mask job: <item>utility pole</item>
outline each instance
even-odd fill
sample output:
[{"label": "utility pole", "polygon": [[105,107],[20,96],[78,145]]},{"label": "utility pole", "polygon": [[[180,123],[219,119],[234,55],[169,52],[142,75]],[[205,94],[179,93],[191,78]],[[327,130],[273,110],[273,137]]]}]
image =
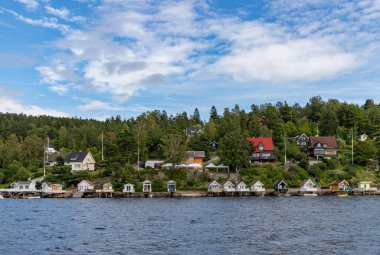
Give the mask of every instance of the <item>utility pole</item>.
[{"label": "utility pole", "polygon": [[352,132],[351,137],[352,135],[351,143],[352,141],[351,150],[352,157],[351,161],[352,165],[354,164],[354,128],[351,129]]},{"label": "utility pole", "polygon": [[284,134],[284,143],[285,147],[284,145],[285,149],[284,162],[284,167],[286,167],[287,159],[287,154],[286,139],[286,134]]},{"label": "utility pole", "polygon": [[102,129],[101,143],[102,141],[101,146],[102,156],[101,157],[103,162],[104,160],[104,132]]},{"label": "utility pole", "polygon": [[138,130],[138,141],[137,156],[137,166],[139,172],[140,169],[139,165],[140,159],[140,125],[138,121],[137,120]]}]

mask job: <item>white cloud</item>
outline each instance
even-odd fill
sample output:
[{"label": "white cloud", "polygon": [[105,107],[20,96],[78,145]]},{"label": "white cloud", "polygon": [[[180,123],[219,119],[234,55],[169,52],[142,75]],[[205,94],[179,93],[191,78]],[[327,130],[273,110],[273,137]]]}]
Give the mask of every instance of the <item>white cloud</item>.
[{"label": "white cloud", "polygon": [[63,19],[67,19],[69,16],[70,15],[70,11],[68,9],[64,8],[58,9],[59,8],[54,8],[50,6],[45,6],[45,10],[50,14],[61,18]]},{"label": "white cloud", "polygon": [[101,110],[121,110],[122,108],[113,105],[109,103],[107,103],[97,100],[88,100],[88,101],[85,105],[81,105],[79,108],[83,111]]},{"label": "white cloud", "polygon": [[65,117],[70,116],[66,113],[61,111],[57,111],[49,108],[44,108],[34,105],[25,105],[14,99],[10,97],[6,96],[0,95],[0,112],[16,113],[18,114],[22,113],[28,115],[35,115],[33,116],[46,115],[60,117]]},{"label": "white cloud", "polygon": [[48,87],[53,91],[60,95],[64,95],[67,94],[68,90],[69,92],[69,88],[67,86],[63,85],[55,85]]},{"label": "white cloud", "polygon": [[21,3],[25,5],[27,9],[32,10],[34,10],[38,8],[39,4],[38,0],[13,0],[20,3]]}]

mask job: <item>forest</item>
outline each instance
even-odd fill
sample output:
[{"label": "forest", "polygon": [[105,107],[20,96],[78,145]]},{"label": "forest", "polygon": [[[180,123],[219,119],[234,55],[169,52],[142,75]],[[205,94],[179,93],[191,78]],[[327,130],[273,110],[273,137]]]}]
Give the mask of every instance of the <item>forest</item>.
[{"label": "forest", "polygon": [[[206,152],[206,159],[217,158],[218,163],[223,163],[239,171],[241,179],[248,182],[259,178],[268,185],[277,179],[286,178],[291,186],[297,186],[304,178],[312,178],[322,185],[326,185],[338,178],[344,178],[354,183],[364,179],[376,182],[380,180],[377,168],[380,151],[380,139],[373,136],[380,130],[380,105],[369,98],[361,105],[344,102],[334,99],[323,100],[319,95],[310,99],[305,106],[298,104],[290,105],[286,102],[279,102],[275,104],[252,104],[249,111],[241,109],[238,104],[231,108],[225,108],[223,112],[218,112],[214,105],[210,110],[209,120],[202,120],[197,107],[192,114],[185,112],[169,115],[164,111],[151,111],[125,120],[118,116],[109,118],[104,121],[74,117],[70,118],[61,118],[46,116],[27,116],[23,114],[0,113],[0,184],[4,186],[14,181],[41,176],[44,162],[44,148],[49,137],[50,145],[61,152],[78,151],[91,151],[96,161],[96,173],[80,173],[75,176],[60,168],[52,168],[48,170],[48,177],[53,181],[61,181],[67,184],[74,179],[89,176],[93,178],[108,178],[119,187],[125,181],[136,182],[148,176],[159,181],[171,177],[179,179],[188,188],[204,188],[205,183],[212,178],[207,175],[190,180],[180,171],[173,171],[160,176],[157,172],[147,169],[138,174],[132,165],[136,165],[138,148],[140,161],[151,159],[164,159],[169,162],[180,163],[186,150],[201,150]],[[290,138],[303,133],[309,136],[316,135],[336,136],[339,147],[339,160],[323,160],[318,164],[312,166],[308,164],[309,158]],[[247,159],[252,150],[245,138],[254,136],[272,137],[275,145],[275,151],[278,159],[274,164],[250,166]],[[200,127],[204,132],[187,138],[186,127]],[[291,167],[283,168],[285,142],[288,161],[292,162]],[[365,133],[370,137],[364,142],[358,142],[357,136]],[[104,162],[101,157],[102,131],[104,135]],[[211,141],[215,141],[219,144],[218,148],[211,147]],[[353,139],[354,143],[353,165],[351,150]]]}]

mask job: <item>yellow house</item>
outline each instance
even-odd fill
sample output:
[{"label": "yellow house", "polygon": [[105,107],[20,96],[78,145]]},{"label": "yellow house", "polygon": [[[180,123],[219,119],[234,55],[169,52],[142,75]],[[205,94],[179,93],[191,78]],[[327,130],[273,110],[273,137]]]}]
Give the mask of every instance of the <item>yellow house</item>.
[{"label": "yellow house", "polygon": [[82,151],[78,152],[73,152],[69,154],[65,157],[64,162],[65,165],[69,165],[72,167],[72,171],[94,171],[95,169],[95,161],[90,151],[86,152]]},{"label": "yellow house", "polygon": [[187,151],[186,154],[186,158],[185,163],[190,163],[188,164],[194,163],[199,164],[203,164],[203,160],[205,157],[205,151]]},{"label": "yellow house", "polygon": [[332,183],[331,182],[330,189],[330,190],[334,192],[337,191],[342,191],[349,190],[349,185],[347,181],[345,180],[337,180]]}]

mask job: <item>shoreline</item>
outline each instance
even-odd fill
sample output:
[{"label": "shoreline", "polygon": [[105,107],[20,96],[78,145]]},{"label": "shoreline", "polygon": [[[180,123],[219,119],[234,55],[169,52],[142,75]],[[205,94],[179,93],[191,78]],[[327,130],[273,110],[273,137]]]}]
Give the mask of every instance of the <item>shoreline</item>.
[{"label": "shoreline", "polygon": [[[68,191],[61,193],[45,193],[37,191],[9,192],[0,192],[0,194],[5,198],[15,199],[32,198],[105,198],[180,198],[189,198],[212,197],[245,197],[249,196],[258,197],[258,196],[265,197],[276,197],[299,196],[338,196],[336,195],[347,192],[334,192],[327,189],[318,190],[315,194],[304,194],[299,192],[299,189],[293,188],[295,189],[290,189],[286,192],[278,192],[273,189],[269,189],[264,192],[255,193],[250,191],[244,192],[218,192],[196,191],[187,191],[165,192],[136,192],[132,193],[120,192],[102,192],[88,191],[84,192]],[[376,196],[380,195],[380,190],[370,192],[356,191],[348,192],[349,196]]]}]

